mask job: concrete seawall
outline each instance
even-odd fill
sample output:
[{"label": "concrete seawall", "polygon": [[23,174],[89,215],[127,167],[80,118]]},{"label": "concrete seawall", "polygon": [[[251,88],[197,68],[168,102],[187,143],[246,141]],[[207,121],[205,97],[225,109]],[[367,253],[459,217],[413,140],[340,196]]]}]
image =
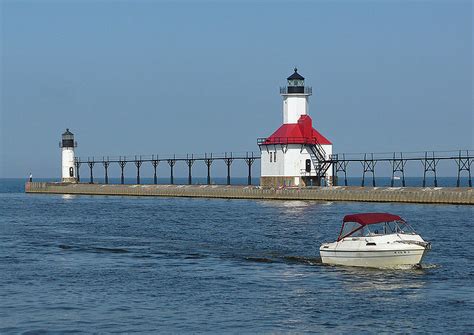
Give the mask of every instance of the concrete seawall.
[{"label": "concrete seawall", "polygon": [[352,201],[365,202],[391,202],[414,203],[447,204],[459,204],[474,205],[474,188],[454,188],[428,187],[424,188],[414,187],[342,187],[288,188],[279,189],[263,188],[256,186],[187,185],[129,185],[101,184],[28,182],[25,186],[25,193],[68,194],[98,195],[137,196],[193,197],[210,198],[251,199],[296,200]]}]

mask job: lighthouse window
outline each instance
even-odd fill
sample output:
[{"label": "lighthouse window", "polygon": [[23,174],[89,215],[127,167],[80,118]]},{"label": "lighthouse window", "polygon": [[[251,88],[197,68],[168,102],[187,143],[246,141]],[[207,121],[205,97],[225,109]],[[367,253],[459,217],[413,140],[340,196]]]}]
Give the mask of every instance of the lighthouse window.
[{"label": "lighthouse window", "polygon": [[300,86],[304,86],[304,81],[302,80],[298,80],[294,79],[296,80],[289,80],[289,86],[293,86],[296,87]]},{"label": "lighthouse window", "polygon": [[270,152],[270,162],[272,162],[272,152]]},{"label": "lighthouse window", "polygon": [[276,152],[274,152],[274,162],[276,162]]}]

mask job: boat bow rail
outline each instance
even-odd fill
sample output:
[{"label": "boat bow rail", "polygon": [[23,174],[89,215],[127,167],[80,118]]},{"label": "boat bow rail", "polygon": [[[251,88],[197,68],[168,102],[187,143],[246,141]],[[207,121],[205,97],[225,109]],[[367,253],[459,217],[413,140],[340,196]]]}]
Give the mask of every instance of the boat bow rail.
[{"label": "boat bow rail", "polygon": [[422,241],[410,240],[396,240],[398,241],[394,241],[394,243],[400,243],[407,244],[418,245],[428,250],[431,250],[431,242]]}]

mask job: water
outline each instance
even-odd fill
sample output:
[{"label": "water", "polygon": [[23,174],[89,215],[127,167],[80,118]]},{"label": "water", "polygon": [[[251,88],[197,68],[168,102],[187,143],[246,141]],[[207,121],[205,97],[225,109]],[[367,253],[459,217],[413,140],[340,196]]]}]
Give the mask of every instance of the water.
[{"label": "water", "polygon": [[[182,333],[211,332],[217,333],[370,332],[422,332],[465,333],[474,331],[472,316],[474,306],[473,207],[466,206],[333,202],[270,201],[171,198],[46,195],[27,195],[22,192],[23,180],[0,180],[0,333],[47,332],[151,332]],[[385,211],[399,214],[410,221],[425,239],[432,242],[434,248],[426,258],[422,269],[400,270],[355,269],[320,265],[319,243],[336,238],[343,214],[365,211]]]}]

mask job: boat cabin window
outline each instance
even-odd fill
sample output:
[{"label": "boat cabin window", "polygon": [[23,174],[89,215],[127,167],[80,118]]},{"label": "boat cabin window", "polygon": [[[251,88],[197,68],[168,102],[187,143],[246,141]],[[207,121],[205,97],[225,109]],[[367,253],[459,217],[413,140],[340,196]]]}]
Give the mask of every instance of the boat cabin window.
[{"label": "boat cabin window", "polygon": [[341,231],[339,238],[342,238],[349,235],[350,233],[355,231],[361,227],[362,226],[358,223],[352,222],[345,222]]},{"label": "boat cabin window", "polygon": [[344,222],[342,230],[339,236],[339,240],[345,237],[362,237],[367,235],[365,234],[368,234],[367,230],[367,226],[362,226],[361,224],[354,222]]},{"label": "boat cabin window", "polygon": [[402,233],[407,234],[414,233],[414,231],[407,223],[403,222],[398,222],[392,221],[394,222],[389,222],[370,225],[369,228],[371,234],[374,235],[378,235],[393,234]]},{"label": "boat cabin window", "polygon": [[369,235],[370,233],[367,226],[365,226],[360,229],[356,231],[352,234],[349,236],[354,237],[364,237]]},{"label": "boat cabin window", "polygon": [[386,234],[393,233],[395,233],[416,234],[414,230],[408,223],[404,222],[399,222],[393,221],[395,222],[387,222],[385,227],[386,231]]},{"label": "boat cabin window", "polygon": [[339,240],[346,237],[363,237],[379,235],[394,234],[402,233],[407,234],[416,234],[412,227],[405,222],[397,221],[391,222],[386,222],[361,226],[361,224],[353,222],[345,222],[340,235]]},{"label": "boat cabin window", "polygon": [[387,223],[379,223],[377,224],[372,224],[368,226],[365,227],[367,227],[367,231],[365,236],[384,235],[394,233],[390,230],[389,230],[386,224]]}]

